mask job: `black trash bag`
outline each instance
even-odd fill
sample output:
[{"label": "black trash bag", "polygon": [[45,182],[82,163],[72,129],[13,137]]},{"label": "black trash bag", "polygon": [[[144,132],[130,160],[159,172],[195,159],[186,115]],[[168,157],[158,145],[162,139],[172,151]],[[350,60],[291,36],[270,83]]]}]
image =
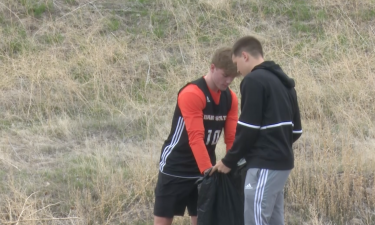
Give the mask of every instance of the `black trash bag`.
[{"label": "black trash bag", "polygon": [[243,214],[244,208],[243,201],[240,196],[239,192],[232,186],[230,178],[225,174],[219,173],[215,173],[210,177],[207,173],[200,181],[199,187],[198,208],[198,225],[244,225],[244,218]]},{"label": "black trash bag", "polygon": [[228,175],[229,179],[230,179],[233,186],[237,191],[239,194],[242,201],[244,201],[244,187],[247,171],[247,166],[246,161],[245,159],[241,159],[237,164],[236,168],[232,169]]}]

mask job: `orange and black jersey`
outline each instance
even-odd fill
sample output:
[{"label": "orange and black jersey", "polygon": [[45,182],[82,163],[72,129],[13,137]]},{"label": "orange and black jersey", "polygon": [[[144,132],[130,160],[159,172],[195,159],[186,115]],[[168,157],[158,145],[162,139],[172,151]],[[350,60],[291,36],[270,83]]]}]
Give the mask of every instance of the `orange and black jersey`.
[{"label": "orange and black jersey", "polygon": [[229,88],[225,91],[221,91],[215,92],[209,89],[203,77],[190,83],[181,89],[178,95],[178,99],[173,118],[171,131],[162,148],[159,168],[162,173],[173,176],[187,178],[193,178],[200,177],[202,173],[216,163],[215,148],[222,131],[224,128],[225,136],[226,149],[229,150],[233,144],[238,118],[238,100],[235,94]]}]

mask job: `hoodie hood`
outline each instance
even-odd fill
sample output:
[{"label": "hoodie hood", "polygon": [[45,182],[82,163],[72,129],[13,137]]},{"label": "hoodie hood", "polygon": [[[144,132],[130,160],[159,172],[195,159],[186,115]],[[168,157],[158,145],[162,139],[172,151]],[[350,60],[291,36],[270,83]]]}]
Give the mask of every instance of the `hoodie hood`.
[{"label": "hoodie hood", "polygon": [[286,75],[283,71],[280,66],[273,61],[264,61],[264,62],[254,67],[255,68],[251,71],[254,71],[258,69],[264,69],[269,71],[278,77],[281,82],[282,82],[284,86],[290,89],[295,87],[295,81],[291,78]]}]

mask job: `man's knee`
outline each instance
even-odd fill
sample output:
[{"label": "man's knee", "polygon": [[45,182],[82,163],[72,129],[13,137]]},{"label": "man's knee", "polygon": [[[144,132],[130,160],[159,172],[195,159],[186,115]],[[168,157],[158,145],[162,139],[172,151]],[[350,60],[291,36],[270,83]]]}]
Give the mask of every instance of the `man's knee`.
[{"label": "man's knee", "polygon": [[173,220],[173,218],[169,218],[163,217],[154,216],[154,225],[171,225]]},{"label": "man's knee", "polygon": [[191,216],[191,224],[193,225],[197,225],[197,216]]}]

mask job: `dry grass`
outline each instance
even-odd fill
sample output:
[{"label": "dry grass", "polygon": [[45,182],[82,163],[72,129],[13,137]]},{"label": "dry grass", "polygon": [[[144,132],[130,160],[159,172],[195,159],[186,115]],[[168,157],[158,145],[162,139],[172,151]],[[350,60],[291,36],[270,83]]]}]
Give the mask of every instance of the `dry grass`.
[{"label": "dry grass", "polygon": [[[170,121],[179,88],[188,81],[205,74],[212,51],[221,46],[229,45],[242,35],[256,35],[264,44],[267,58],[281,64],[285,71],[296,80],[304,129],[304,136],[295,146],[296,166],[289,180],[286,192],[286,220],[288,225],[355,224],[375,224],[375,180],[374,175],[375,149],[375,77],[375,10],[373,1],[315,0],[258,1],[158,0],[99,1],[69,0],[0,0],[0,7],[0,193],[0,224],[148,224],[152,221],[153,191],[155,185],[160,147],[170,128]],[[176,219],[176,224],[189,224],[186,217]],[[237,92],[240,80],[236,80],[231,87]],[[217,150],[223,155],[224,145]]]}]

